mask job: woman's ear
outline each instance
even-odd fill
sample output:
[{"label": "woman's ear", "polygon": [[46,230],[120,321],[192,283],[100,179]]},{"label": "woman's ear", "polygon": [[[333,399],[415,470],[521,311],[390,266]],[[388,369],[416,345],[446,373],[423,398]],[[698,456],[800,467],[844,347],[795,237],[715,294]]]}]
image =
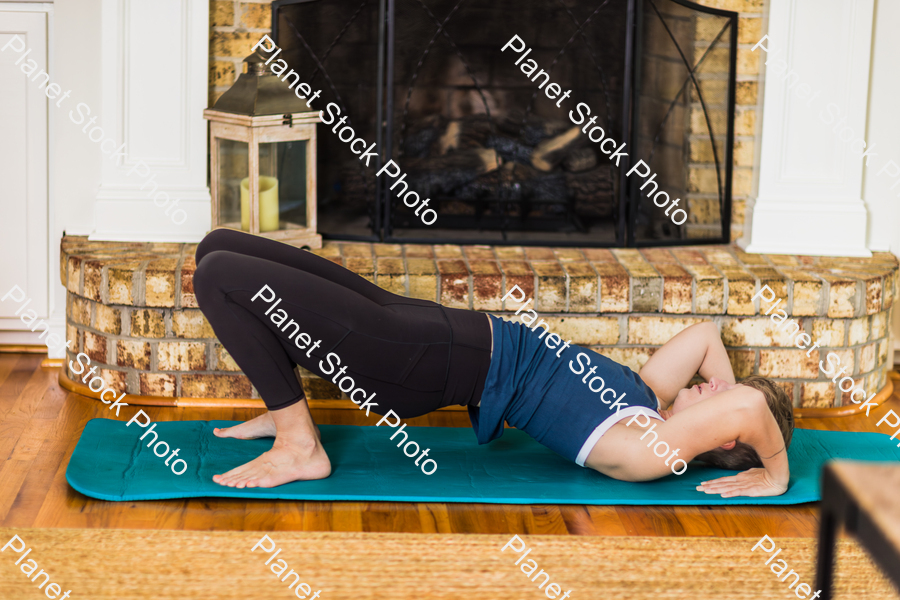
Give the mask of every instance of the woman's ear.
[{"label": "woman's ear", "polygon": [[720,446],[721,449],[726,450],[732,450],[736,445],[736,441],[730,441]]}]

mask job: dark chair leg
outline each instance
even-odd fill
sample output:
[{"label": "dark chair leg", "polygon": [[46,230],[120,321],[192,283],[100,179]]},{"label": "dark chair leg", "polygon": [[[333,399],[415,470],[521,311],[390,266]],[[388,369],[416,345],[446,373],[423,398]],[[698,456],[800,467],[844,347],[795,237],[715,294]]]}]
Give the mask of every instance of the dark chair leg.
[{"label": "dark chair leg", "polygon": [[823,507],[821,511],[818,546],[817,561],[816,590],[821,590],[820,600],[831,600],[835,552],[836,522],[834,515]]}]

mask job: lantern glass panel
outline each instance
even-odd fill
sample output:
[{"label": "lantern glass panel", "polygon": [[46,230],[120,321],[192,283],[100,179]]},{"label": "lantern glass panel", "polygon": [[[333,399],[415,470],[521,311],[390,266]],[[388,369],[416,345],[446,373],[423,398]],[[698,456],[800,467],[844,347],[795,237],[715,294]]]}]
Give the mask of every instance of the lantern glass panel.
[{"label": "lantern glass panel", "polygon": [[262,217],[270,210],[276,209],[281,230],[307,226],[307,140],[264,143],[259,144],[259,167],[261,187],[269,183],[275,186],[273,198],[277,198],[277,207],[269,208],[263,203],[261,194],[260,208],[261,214],[260,220],[261,226],[266,220]]},{"label": "lantern glass panel", "polygon": [[307,180],[309,175],[307,171],[307,141],[291,141],[277,143],[281,163],[284,167],[279,178],[281,185],[281,220],[285,223],[284,227],[288,228],[292,226],[307,227]]},{"label": "lantern glass panel", "polygon": [[249,177],[248,144],[244,142],[218,138],[218,145],[217,168],[216,180],[219,208],[218,222],[213,224],[214,227],[222,225],[249,231],[249,222],[242,223],[242,200],[246,195],[246,181]]}]

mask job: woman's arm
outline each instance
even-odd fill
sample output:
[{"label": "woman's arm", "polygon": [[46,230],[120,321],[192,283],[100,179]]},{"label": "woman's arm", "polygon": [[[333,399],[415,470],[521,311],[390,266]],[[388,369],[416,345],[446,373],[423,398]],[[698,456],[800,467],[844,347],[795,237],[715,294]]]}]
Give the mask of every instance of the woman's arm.
[{"label": "woman's arm", "polygon": [[655,393],[663,409],[667,409],[680,390],[684,389],[697,372],[706,380],[715,377],[731,383],[735,383],[733,371],[717,327],[712,321],[706,321],[689,327],[678,334],[657,350],[640,371],[639,376]]},{"label": "woman's arm", "polygon": [[[778,426],[770,410],[766,407],[755,419],[763,424],[761,428],[751,428],[743,440],[754,448],[760,456],[764,467],[751,469],[732,476],[728,476],[709,481],[703,481],[697,490],[710,494],[719,494],[725,498],[739,496],[763,496],[780,495],[787,490],[789,479],[789,467],[786,447]],[[770,450],[780,444],[780,449],[769,453],[764,453],[763,449]]]},{"label": "woman's arm", "polygon": [[[762,393],[750,387],[737,386],[678,412],[662,423],[648,418],[635,420],[630,426],[626,419],[614,426],[598,441],[585,464],[614,478],[627,481],[642,481],[659,478],[672,473],[671,467],[665,464],[665,459],[654,455],[653,450],[657,442],[665,442],[671,451],[678,450],[678,458],[688,462],[700,454],[735,440],[750,444],[763,458],[764,469],[752,469],[738,475],[704,483],[700,491],[728,495],[764,496],[779,495],[786,491],[789,478],[789,467],[781,433]],[[654,431],[647,436],[646,428],[654,424]]]}]

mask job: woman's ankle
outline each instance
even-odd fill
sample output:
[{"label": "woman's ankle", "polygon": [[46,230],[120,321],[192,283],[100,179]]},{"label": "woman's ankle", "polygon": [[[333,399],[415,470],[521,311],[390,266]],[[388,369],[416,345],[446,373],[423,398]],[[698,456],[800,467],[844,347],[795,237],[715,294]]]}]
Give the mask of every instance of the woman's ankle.
[{"label": "woman's ankle", "polygon": [[268,412],[276,426],[276,439],[281,438],[299,441],[309,438],[317,440],[316,427],[305,400],[285,408]]},{"label": "woman's ankle", "polygon": [[273,447],[279,447],[305,454],[311,454],[315,452],[317,448],[322,446],[314,430],[311,432],[277,432]]}]

